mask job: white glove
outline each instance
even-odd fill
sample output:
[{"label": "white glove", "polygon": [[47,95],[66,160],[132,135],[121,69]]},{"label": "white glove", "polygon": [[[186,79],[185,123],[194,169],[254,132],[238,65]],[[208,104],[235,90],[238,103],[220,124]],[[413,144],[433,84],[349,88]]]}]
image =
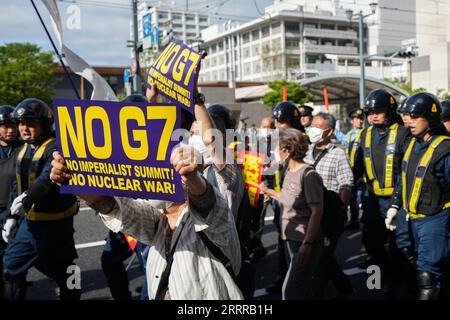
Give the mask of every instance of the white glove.
[{"label": "white glove", "polygon": [[27,195],[26,192],[23,192],[22,194],[15,198],[10,208],[11,215],[19,216],[20,217],[24,217],[26,214],[27,213],[22,203],[23,197],[24,199]]},{"label": "white glove", "polygon": [[386,228],[391,231],[393,231],[396,229],[396,225],[395,218],[398,213],[399,209],[395,207],[390,207],[387,212],[385,222]]},{"label": "white glove", "polygon": [[3,240],[7,243],[11,240],[14,233],[17,227],[17,220],[13,218],[8,218],[3,226],[2,235]]}]

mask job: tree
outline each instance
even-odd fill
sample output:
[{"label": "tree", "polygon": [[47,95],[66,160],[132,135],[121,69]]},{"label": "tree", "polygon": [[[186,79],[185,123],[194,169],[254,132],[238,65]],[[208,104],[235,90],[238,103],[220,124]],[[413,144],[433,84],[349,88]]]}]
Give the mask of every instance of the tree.
[{"label": "tree", "polygon": [[437,97],[441,100],[449,100],[450,98],[450,92],[449,92],[444,89],[437,89],[436,94]]},{"label": "tree", "polygon": [[422,92],[426,91],[426,89],[421,87],[413,89],[412,90],[411,83],[409,82],[405,82],[397,78],[392,79],[386,78],[384,78],[384,81],[388,82],[406,91],[410,95],[420,92]]},{"label": "tree", "polygon": [[15,106],[24,99],[33,97],[43,100],[51,107],[53,103],[53,97],[54,93],[52,85],[55,82],[51,67],[56,66],[54,61],[52,52],[43,52],[39,46],[29,43],[8,43],[0,46],[0,104],[7,104]]},{"label": "tree", "polygon": [[267,83],[269,87],[272,91],[264,95],[263,100],[264,104],[269,106],[274,107],[281,102],[283,102],[283,87],[286,86],[287,90],[287,100],[292,102],[296,104],[303,104],[312,100],[314,96],[297,83],[284,80],[278,80]]}]

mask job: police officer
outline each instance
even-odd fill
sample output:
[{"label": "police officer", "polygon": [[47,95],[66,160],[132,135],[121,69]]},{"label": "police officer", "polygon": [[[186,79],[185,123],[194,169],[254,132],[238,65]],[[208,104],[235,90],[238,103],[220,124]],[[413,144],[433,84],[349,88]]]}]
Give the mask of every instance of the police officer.
[{"label": "police officer", "polygon": [[[441,122],[441,106],[439,100],[434,95],[424,92],[411,95],[405,103],[405,111],[410,117],[408,122],[413,138],[410,142],[403,159],[402,168],[401,183],[396,188],[396,196],[391,208],[395,210],[402,203],[408,214],[415,243],[416,255],[417,283],[419,291],[418,298],[422,300],[438,299],[444,265],[448,258],[448,225],[450,210],[450,140]],[[386,226],[395,226],[395,215],[386,217]]]},{"label": "police officer", "polygon": [[294,128],[299,130],[305,132],[304,127],[301,122],[301,114],[299,110],[294,103],[287,101],[289,102],[283,102],[277,105],[274,110],[272,118],[276,121],[276,128]]},{"label": "police officer", "polygon": [[[372,123],[362,134],[355,166],[356,179],[360,179],[363,175],[366,182],[366,188],[363,198],[363,229],[362,240],[367,252],[371,258],[367,265],[374,264],[380,266],[385,276],[385,287],[387,295],[393,293],[392,287],[394,275],[391,260],[384,246],[388,238],[389,234],[385,227],[384,219],[391,204],[391,198],[394,193],[394,188],[399,179],[401,172],[401,162],[404,152],[404,142],[409,139],[409,130],[400,124],[401,120],[396,112],[397,103],[393,95],[384,89],[377,89],[370,92],[365,101],[364,112],[371,117]],[[395,248],[395,244],[391,243],[391,247]]]},{"label": "police officer", "polygon": [[[355,170],[355,164],[356,152],[360,144],[363,130],[364,120],[364,114],[363,110],[359,108],[355,108],[348,113],[349,118],[351,119],[352,129],[346,135],[336,128],[334,134],[334,135],[339,142],[347,147],[346,149],[350,162],[353,171]],[[359,205],[362,194],[363,186],[362,180],[356,181],[355,179],[350,204],[350,220],[346,228],[355,229],[359,229]],[[354,176],[356,176],[355,172],[353,172]]]},{"label": "police officer", "polygon": [[441,102],[442,111],[441,118],[444,125],[448,133],[449,132],[450,134],[450,100],[445,100]]},{"label": "police officer", "polygon": [[[4,266],[3,275],[5,300],[24,299],[26,288],[26,273],[33,266],[46,275],[54,279],[59,287],[61,299],[80,299],[80,289],[76,286],[68,286],[67,279],[74,273],[69,271],[76,268],[69,269],[77,255],[73,235],[73,217],[78,211],[78,202],[75,196],[70,194],[60,194],[60,188],[49,180],[49,175],[51,167],[52,154],[56,149],[56,141],[51,135],[53,119],[52,111],[44,102],[38,99],[33,98],[24,100],[17,105],[13,113],[13,118],[17,122],[20,135],[25,144],[15,152],[17,181],[15,193],[18,195],[11,204],[9,216],[2,235],[9,244],[4,255]],[[24,216],[24,218],[18,229],[14,239],[12,239],[17,219]]]},{"label": "police officer", "polygon": [[298,107],[298,109],[300,113],[300,118],[301,124],[304,128],[305,132],[308,133],[312,123],[313,117],[312,113],[314,109],[311,107],[303,105],[302,105]]},{"label": "police officer", "polygon": [[[6,219],[7,211],[7,206],[10,199],[11,190],[14,179],[15,181],[14,168],[14,159],[10,158],[14,150],[18,147],[17,134],[17,126],[12,118],[12,114],[15,108],[11,106],[5,105],[0,107],[0,176],[2,177],[0,183],[0,228],[2,231]],[[2,270],[3,253],[6,248],[7,244],[0,236],[0,270]],[[1,300],[3,289],[3,281],[1,276],[0,278],[0,300]]]}]

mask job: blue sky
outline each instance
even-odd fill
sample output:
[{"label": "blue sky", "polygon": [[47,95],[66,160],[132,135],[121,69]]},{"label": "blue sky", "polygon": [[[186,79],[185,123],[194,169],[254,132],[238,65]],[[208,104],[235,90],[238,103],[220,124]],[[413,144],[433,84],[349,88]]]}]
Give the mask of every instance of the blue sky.
[{"label": "blue sky", "polygon": [[[66,45],[92,65],[105,66],[129,66],[130,55],[129,50],[126,46],[126,42],[129,38],[131,11],[131,0],[76,0],[71,4],[72,0],[57,1],[64,26],[64,38]],[[29,42],[37,44],[46,50],[51,50],[51,46],[47,37],[29,0],[0,0],[0,43],[19,42]],[[262,13],[266,5],[271,4],[273,0],[221,0],[189,0],[189,7],[193,10],[211,12],[214,16],[227,15],[234,15],[250,17],[260,16],[254,2]],[[66,22],[70,15],[66,11],[70,5],[77,5],[80,9],[81,16],[79,29],[67,29]],[[52,29],[48,17],[48,13],[39,0],[35,1],[53,37]],[[175,2],[175,4],[183,7],[187,4],[185,0],[165,1],[167,3]],[[159,1],[145,1],[153,4]],[[222,17],[221,22],[230,17]]]}]

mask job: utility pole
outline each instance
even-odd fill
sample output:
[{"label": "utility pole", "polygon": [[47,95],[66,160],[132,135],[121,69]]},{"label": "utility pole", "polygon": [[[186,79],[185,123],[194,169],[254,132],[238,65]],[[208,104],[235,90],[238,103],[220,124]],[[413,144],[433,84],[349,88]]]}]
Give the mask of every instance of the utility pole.
[{"label": "utility pole", "polygon": [[140,72],[139,52],[138,49],[138,28],[137,7],[137,0],[132,0],[132,8],[133,22],[134,44],[133,42],[134,55],[136,62],[136,71],[134,76],[133,77],[133,91],[137,93],[142,94],[142,88]]},{"label": "utility pole", "polygon": [[371,13],[364,16],[362,10],[358,13],[354,14],[352,10],[346,10],[346,14],[349,21],[351,22],[354,17],[358,18],[359,28],[359,48],[360,70],[360,83],[359,87],[360,101],[360,108],[363,108],[365,104],[365,65],[364,42],[364,19],[369,16],[375,14],[376,6],[377,8],[377,3],[370,3],[369,5],[371,9]]}]

